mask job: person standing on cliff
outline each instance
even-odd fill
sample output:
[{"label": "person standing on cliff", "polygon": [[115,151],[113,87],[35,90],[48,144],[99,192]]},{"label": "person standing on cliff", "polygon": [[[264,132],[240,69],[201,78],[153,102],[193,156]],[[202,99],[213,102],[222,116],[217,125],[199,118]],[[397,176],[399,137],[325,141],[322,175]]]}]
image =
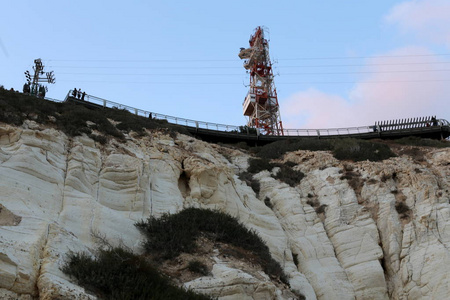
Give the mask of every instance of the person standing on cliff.
[{"label": "person standing on cliff", "polygon": [[23,93],[28,94],[30,93],[30,85],[27,83],[25,83],[23,87]]}]

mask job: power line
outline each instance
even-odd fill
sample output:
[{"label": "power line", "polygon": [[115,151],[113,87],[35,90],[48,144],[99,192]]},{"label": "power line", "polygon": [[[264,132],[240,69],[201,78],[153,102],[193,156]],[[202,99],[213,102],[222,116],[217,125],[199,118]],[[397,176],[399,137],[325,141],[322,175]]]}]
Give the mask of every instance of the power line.
[{"label": "power line", "polygon": [[[48,61],[63,62],[212,62],[239,61],[239,59],[147,59],[141,60],[133,59],[129,60],[123,59],[48,59]],[[362,56],[341,56],[319,57],[309,57],[287,58],[276,59],[279,60],[290,60],[288,61],[297,60],[318,60],[357,59],[380,58],[390,58],[413,57],[425,57],[446,56],[450,56],[450,53],[442,53],[440,54],[418,54],[396,55],[384,55]]]},{"label": "power line", "polygon": [[[104,66],[56,66],[50,66],[54,68],[83,69],[242,69],[242,66],[236,67],[232,67],[224,66],[226,67],[216,66],[199,66],[185,67],[179,66],[173,67],[167,66],[161,67],[163,66],[134,67],[126,66],[128,67]],[[354,67],[377,66],[384,66],[407,65],[427,65],[446,64],[450,64],[450,61],[439,61],[437,62],[420,62],[398,63],[377,63],[355,64],[338,64],[316,65],[306,65],[288,66],[278,65],[275,67],[280,69],[287,68],[300,68],[323,67]]]},{"label": "power line", "polygon": [[[397,80],[375,81],[357,81],[359,82],[351,81],[313,81],[305,82],[307,81],[291,82],[278,82],[277,85],[290,85],[313,84],[373,84],[396,83],[427,83],[446,82],[450,82],[450,78],[449,80],[443,79],[441,80],[438,79],[434,80]],[[194,84],[203,85],[235,85],[239,83],[235,82],[188,82],[184,81],[176,82],[158,82],[136,81],[107,81],[85,80],[59,80],[59,82],[96,83],[111,83],[118,84],[116,83],[135,84],[160,84],[181,85],[185,84],[190,85]]]},{"label": "power line", "polygon": [[116,62],[114,63],[121,62],[218,62],[218,61],[222,62],[239,61],[238,59],[213,59],[209,60],[205,59],[162,59],[140,60],[132,60],[110,59],[92,59],[68,60],[48,59],[49,62],[53,61],[58,62]]},{"label": "power line", "polygon": [[347,59],[359,59],[380,58],[391,58],[412,57],[424,57],[445,56],[450,56],[450,53],[445,53],[443,54],[422,54],[400,55],[383,55],[363,56],[359,56],[337,57],[310,57],[286,59],[277,59],[280,60],[326,60]]},{"label": "power line", "polygon": [[220,67],[214,66],[216,67],[209,66],[207,67],[205,66],[179,67],[180,66],[174,67],[168,67],[164,66],[164,67],[159,66],[137,67],[127,67],[105,66],[51,66],[54,68],[65,68],[86,69],[242,69],[242,67],[241,66],[237,67]]},{"label": "power line", "polygon": [[[213,73],[205,73],[201,74],[197,73],[85,73],[87,72],[79,73],[63,72],[59,72],[58,75],[90,75],[113,76],[240,76],[244,73],[235,74]],[[381,71],[353,71],[331,72],[310,72],[288,73],[283,73],[280,75],[326,75],[349,74],[373,74],[406,73],[415,73],[438,72],[449,72],[450,69],[438,69],[436,70],[403,70]]]},{"label": "power line", "polygon": [[377,63],[357,64],[341,64],[321,65],[309,65],[289,66],[277,66],[277,68],[291,68],[322,67],[347,67],[352,66],[350,67],[358,66],[362,67],[369,66],[383,66],[404,65],[422,65],[443,64],[449,64],[450,62],[450,61],[443,61],[439,62],[421,62],[401,63]]},{"label": "power line", "polygon": [[312,72],[290,73],[284,73],[281,75],[322,75],[343,74],[373,74],[394,73],[416,73],[437,72],[445,72],[450,71],[450,69],[440,69],[436,70],[405,70],[383,71],[359,71],[337,72]]},{"label": "power line", "polygon": [[202,74],[196,73],[70,73],[60,72],[57,74],[62,75],[93,75],[110,76],[108,75],[115,76],[240,76],[245,74],[246,73],[238,74],[229,74],[217,73],[213,74],[209,73]]},{"label": "power line", "polygon": [[[396,80],[374,81],[357,81],[359,82],[351,81],[322,81],[300,82],[291,82],[285,83],[281,82],[281,84],[281,85],[286,84],[374,84],[395,83],[423,83],[444,82],[450,82],[450,79],[443,79],[441,80],[438,79],[434,80]],[[277,83],[277,85],[280,85],[280,83]]]}]

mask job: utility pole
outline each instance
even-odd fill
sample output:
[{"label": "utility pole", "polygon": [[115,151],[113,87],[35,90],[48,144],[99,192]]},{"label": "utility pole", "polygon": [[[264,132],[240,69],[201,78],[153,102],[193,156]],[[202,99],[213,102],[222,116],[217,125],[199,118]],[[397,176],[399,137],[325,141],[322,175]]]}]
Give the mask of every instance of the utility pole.
[{"label": "utility pole", "polygon": [[272,64],[269,55],[269,45],[268,41],[264,36],[264,31],[262,27],[257,27],[254,34],[249,39],[250,48],[241,48],[239,55],[240,59],[245,59],[244,64],[244,68],[250,72],[250,88],[243,104],[243,115],[248,117],[247,127],[256,128],[266,135],[283,135],[283,129],[280,115],[276,89],[274,84],[273,77]]},{"label": "utility pole", "polygon": [[44,98],[45,94],[49,89],[45,86],[38,83],[43,82],[53,84],[55,83],[55,79],[53,71],[48,72],[44,72],[44,66],[42,63],[41,59],[35,59],[34,61],[35,65],[33,67],[34,72],[33,77],[28,70],[24,72],[27,80],[27,82],[24,86],[24,93],[29,93],[36,96]]}]

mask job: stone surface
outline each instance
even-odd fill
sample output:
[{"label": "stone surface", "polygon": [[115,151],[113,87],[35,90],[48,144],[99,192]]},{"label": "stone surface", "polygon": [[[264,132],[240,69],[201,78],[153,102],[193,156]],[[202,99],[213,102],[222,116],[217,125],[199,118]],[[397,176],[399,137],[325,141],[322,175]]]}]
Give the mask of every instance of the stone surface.
[{"label": "stone surface", "polygon": [[[174,139],[162,132],[152,131],[149,136],[138,138],[128,135],[126,144],[112,140],[103,146],[86,137],[68,138],[65,134],[28,120],[21,128],[0,123],[0,298],[8,299],[95,299],[60,270],[68,251],[93,252],[96,248],[96,236],[104,237],[114,244],[122,244],[140,253],[142,237],[134,225],[136,221],[165,213],[175,213],[190,206],[218,209],[237,217],[244,224],[257,232],[266,242],[273,256],[282,266],[290,282],[292,292],[255,269],[244,269],[216,257],[211,274],[183,283],[187,287],[225,299],[291,299],[295,293],[302,294],[308,299],[445,299],[450,292],[448,266],[450,262],[450,149],[421,149],[426,155],[420,160],[404,155],[381,162],[340,162],[327,152],[296,151],[286,154],[283,160],[296,163],[295,169],[300,170],[306,175],[298,186],[292,187],[273,178],[267,170],[253,176],[262,183],[259,195],[238,179],[238,174],[246,169],[248,154],[239,150],[206,143],[180,134]],[[404,213],[397,213],[397,203],[404,203],[409,210]],[[264,203],[269,198],[270,207]]]}]

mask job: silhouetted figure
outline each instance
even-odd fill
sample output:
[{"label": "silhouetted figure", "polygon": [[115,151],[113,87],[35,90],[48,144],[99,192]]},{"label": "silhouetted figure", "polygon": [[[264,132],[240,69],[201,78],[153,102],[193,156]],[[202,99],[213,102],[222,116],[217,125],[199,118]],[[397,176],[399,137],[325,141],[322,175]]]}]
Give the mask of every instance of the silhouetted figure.
[{"label": "silhouetted figure", "polygon": [[81,100],[84,101],[85,99],[86,94],[84,90],[81,96]]},{"label": "silhouetted figure", "polygon": [[23,93],[28,94],[29,94],[31,90],[30,91],[30,87],[29,83],[25,83],[23,87]]},{"label": "silhouetted figure", "polygon": [[77,93],[77,98],[80,99],[81,97],[81,89],[79,89]]},{"label": "silhouetted figure", "polygon": [[432,120],[432,126],[438,126],[438,123],[435,117],[432,117],[431,122]]},{"label": "silhouetted figure", "polygon": [[78,92],[76,88],[75,87],[72,93],[72,95],[75,99],[77,96],[77,94]]},{"label": "silhouetted figure", "polygon": [[39,88],[39,92],[38,95],[40,98],[44,98],[45,96],[46,90],[45,92],[45,87],[41,85]]}]

